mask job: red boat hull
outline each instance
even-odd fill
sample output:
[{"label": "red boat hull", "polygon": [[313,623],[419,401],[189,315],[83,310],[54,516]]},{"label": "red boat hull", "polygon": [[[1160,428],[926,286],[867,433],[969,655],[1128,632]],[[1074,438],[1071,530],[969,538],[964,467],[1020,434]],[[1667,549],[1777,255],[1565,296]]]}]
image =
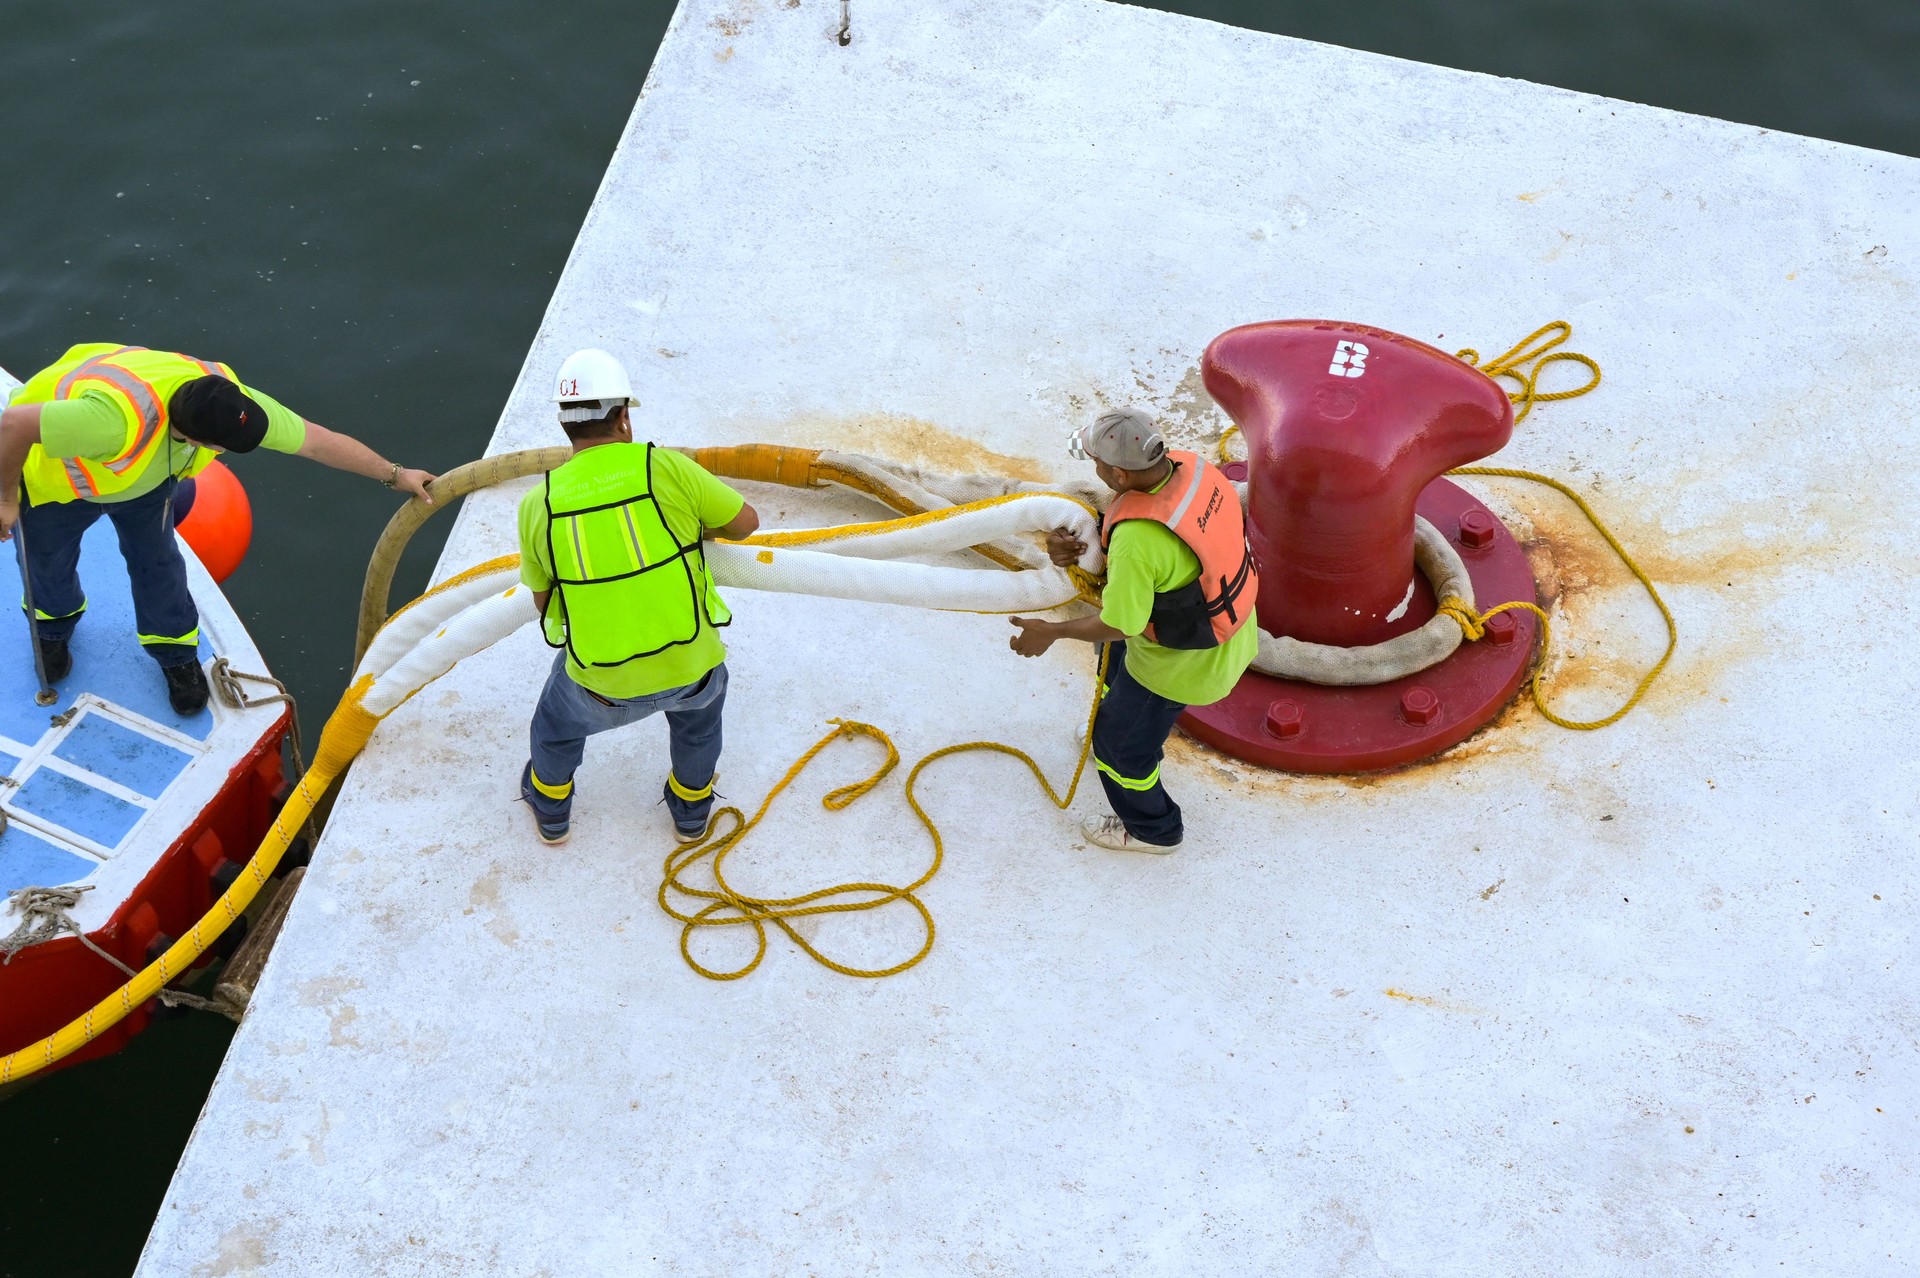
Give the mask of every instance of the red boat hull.
[{"label": "red boat hull", "polygon": [[[286,790],[280,750],[292,721],[285,712],[273,727],[233,769],[216,797],[170,847],[118,911],[89,939],[136,971],[199,920],[253,853],[269,828]],[[117,989],[127,977],[69,935],[22,950],[0,969],[0,1054],[10,1053],[50,1035]],[[151,1001],[51,1068],[57,1069],[115,1052],[150,1022],[156,1002]]]}]

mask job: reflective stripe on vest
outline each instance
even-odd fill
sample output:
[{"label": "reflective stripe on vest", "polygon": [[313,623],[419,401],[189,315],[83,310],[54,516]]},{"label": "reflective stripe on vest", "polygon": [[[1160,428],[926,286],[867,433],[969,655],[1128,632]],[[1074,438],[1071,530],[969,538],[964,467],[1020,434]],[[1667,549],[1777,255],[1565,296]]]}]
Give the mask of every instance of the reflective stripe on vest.
[{"label": "reflective stripe on vest", "polygon": [[547,548],[554,585],[543,627],[548,644],[565,648],[577,666],[602,668],[617,666],[696,640],[703,625],[722,626],[730,619],[712,586],[700,541],[680,544],[653,492],[652,444],[606,444],[587,449],[547,476],[543,488],[548,517]]},{"label": "reflective stripe on vest", "polygon": [[[13,397],[14,404],[76,399],[90,390],[103,391],[121,410],[128,428],[122,449],[105,459],[55,458],[36,445],[23,468],[30,497],[38,504],[106,496],[130,488],[153,460],[170,424],[168,399],[181,384],[209,374],[233,379],[230,368],[188,356],[152,351],[139,347],[100,344],[73,347],[54,365],[36,375]],[[193,448],[181,475],[197,474],[212,458],[211,450]]]},{"label": "reflective stripe on vest", "polygon": [[1180,649],[1205,649],[1223,644],[1243,626],[1258,592],[1258,572],[1245,531],[1244,515],[1234,486],[1220,470],[1190,452],[1172,451],[1168,455],[1177,467],[1171,480],[1154,493],[1126,492],[1117,497],[1106,512],[1102,528],[1103,548],[1110,545],[1114,527],[1127,520],[1140,519],[1161,523],[1182,540],[1200,561],[1200,575],[1186,587],[1155,594],[1153,618],[1143,634],[1147,640]]}]

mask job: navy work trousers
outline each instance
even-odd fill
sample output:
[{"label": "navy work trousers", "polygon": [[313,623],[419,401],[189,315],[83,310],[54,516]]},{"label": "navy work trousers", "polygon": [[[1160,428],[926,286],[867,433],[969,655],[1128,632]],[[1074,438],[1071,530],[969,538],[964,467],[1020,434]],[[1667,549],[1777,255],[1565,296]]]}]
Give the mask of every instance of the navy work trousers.
[{"label": "navy work trousers", "polygon": [[113,522],[128,573],[139,641],[162,667],[196,662],[198,614],[189,589],[185,564],[172,527],[166,525],[169,484],[163,483],[150,492],[123,502],[103,503],[83,500],[36,505],[22,492],[21,519],[38,632],[43,640],[67,641],[87,606],[78,571],[82,536],[103,514]]},{"label": "navy work trousers", "polygon": [[1183,837],[1182,811],[1163,786],[1160,773],[1165,741],[1186,706],[1156,694],[1138,683],[1126,669],[1124,642],[1111,643],[1106,674],[1106,689],[1092,727],[1092,754],[1108,802],[1134,838],[1157,845],[1179,844]]},{"label": "navy work trousers", "polygon": [[[663,713],[668,723],[672,778],[682,789],[705,794],[692,802],[669,790],[666,802],[677,825],[703,823],[712,804],[711,784],[722,749],[722,718],[728,682],[728,670],[723,662],[695,684],[629,699],[603,697],[577,684],[567,672],[565,652],[557,653],[530,726],[530,751],[534,785],[529,801],[544,822],[569,818],[574,774],[582,759],[586,737]],[[558,798],[544,792],[540,786],[566,792]]]}]

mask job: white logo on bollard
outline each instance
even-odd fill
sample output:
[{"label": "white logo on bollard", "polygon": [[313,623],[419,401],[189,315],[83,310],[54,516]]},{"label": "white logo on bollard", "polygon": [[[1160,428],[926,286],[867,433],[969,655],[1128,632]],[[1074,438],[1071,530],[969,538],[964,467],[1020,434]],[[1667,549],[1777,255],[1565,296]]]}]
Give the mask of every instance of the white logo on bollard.
[{"label": "white logo on bollard", "polygon": [[1328,371],[1330,375],[1357,378],[1363,376],[1366,370],[1365,362],[1370,350],[1365,344],[1354,341],[1342,340],[1337,343]]}]

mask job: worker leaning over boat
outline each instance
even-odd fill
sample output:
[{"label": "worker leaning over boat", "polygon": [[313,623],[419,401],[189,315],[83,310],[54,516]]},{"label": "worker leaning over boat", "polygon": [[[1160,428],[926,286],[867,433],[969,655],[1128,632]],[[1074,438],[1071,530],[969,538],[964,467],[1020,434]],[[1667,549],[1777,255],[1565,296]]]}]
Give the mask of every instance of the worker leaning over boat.
[{"label": "worker leaning over boat", "polygon": [[34,608],[34,623],[50,683],[72,670],[69,640],[87,605],[77,570],[82,535],[103,513],[113,521],[128,571],[139,641],[161,668],[174,711],[187,716],[204,708],[209,689],[197,655],[199,619],[173,529],[185,501],[182,485],[221,452],[244,453],[262,446],[382,481],[389,487],[426,501],[430,473],[388,462],[358,440],[315,424],[239,382],[229,366],[188,356],[111,343],[76,345],[17,389],[0,419],[0,540],[9,540],[19,520]]},{"label": "worker leaning over boat", "polygon": [[[1256,654],[1259,633],[1253,607],[1259,584],[1237,493],[1223,473],[1191,452],[1170,451],[1147,413],[1128,408],[1103,415],[1069,440],[1072,456],[1093,459],[1097,476],[1118,495],[1104,514],[1101,536],[1108,555],[1108,572],[1100,613],[1066,623],[1015,617],[1011,648],[1024,656],[1039,656],[1060,638],[1111,644],[1105,690],[1092,729],[1091,754],[1113,812],[1085,819],[1081,831],[1090,842],[1115,850],[1168,853],[1180,848],[1184,835],[1181,811],[1159,776],[1164,744],[1175,722],[1188,706],[1209,704],[1229,694]],[[1048,550],[1055,565],[1069,566],[1087,547],[1063,528],[1049,535]]]},{"label": "worker leaning over boat", "polygon": [[634,440],[628,410],[634,404],[628,375],[618,360],[603,350],[575,352],[560,368],[555,397],[573,455],[525,496],[519,509],[521,578],[534,593],[547,640],[557,653],[530,726],[530,759],[520,785],[544,843],[559,844],[568,837],[575,776],[587,736],[663,713],[668,721],[671,765],[662,793],[682,842],[702,837],[708,827],[728,680],[724,647],[717,630],[731,620],[706,564],[702,542],[707,536],[746,537],[759,526],[758,514],[739,494],[681,453]]}]

